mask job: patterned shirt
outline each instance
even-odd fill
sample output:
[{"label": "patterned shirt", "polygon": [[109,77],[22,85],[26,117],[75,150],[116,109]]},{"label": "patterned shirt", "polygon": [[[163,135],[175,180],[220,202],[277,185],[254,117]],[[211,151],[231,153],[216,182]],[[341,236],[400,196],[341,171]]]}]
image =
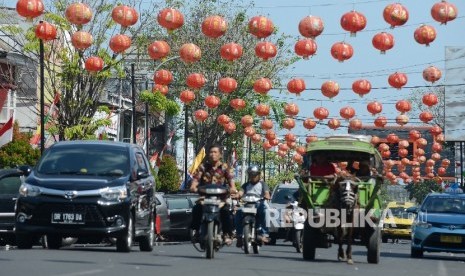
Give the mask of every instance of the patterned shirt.
[{"label": "patterned shirt", "polygon": [[218,166],[214,167],[209,163],[205,163],[201,164],[198,170],[194,176],[195,179],[199,182],[199,186],[210,184],[223,185],[228,185],[233,178],[233,172],[231,168],[225,163],[220,162]]}]

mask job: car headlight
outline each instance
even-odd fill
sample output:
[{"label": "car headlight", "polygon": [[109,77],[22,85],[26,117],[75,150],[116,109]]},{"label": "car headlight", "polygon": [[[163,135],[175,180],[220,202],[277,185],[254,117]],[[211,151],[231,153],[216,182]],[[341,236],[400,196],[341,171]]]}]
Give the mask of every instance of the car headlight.
[{"label": "car headlight", "polygon": [[414,225],[421,228],[423,228],[427,229],[432,227],[432,224],[425,222],[419,222]]},{"label": "car headlight", "polygon": [[100,190],[100,194],[104,199],[109,200],[114,200],[112,201],[121,200],[127,198],[127,190],[126,186],[120,186],[116,187],[108,187]]},{"label": "car headlight", "polygon": [[25,197],[34,197],[40,195],[41,193],[40,187],[32,185],[25,183],[24,183],[20,185],[19,192],[20,196]]}]

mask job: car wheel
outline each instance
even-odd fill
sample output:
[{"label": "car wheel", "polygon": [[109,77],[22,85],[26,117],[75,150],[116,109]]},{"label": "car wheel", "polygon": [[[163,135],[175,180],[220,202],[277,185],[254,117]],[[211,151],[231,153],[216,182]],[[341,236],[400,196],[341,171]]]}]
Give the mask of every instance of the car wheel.
[{"label": "car wheel", "polygon": [[61,246],[62,248],[62,238],[61,236],[53,235],[46,235],[47,243],[48,248],[51,249],[60,249]]},{"label": "car wheel", "polygon": [[414,258],[422,258],[423,256],[423,250],[412,247],[411,248],[411,257]]},{"label": "car wheel", "polygon": [[149,252],[153,251],[153,246],[155,235],[155,228],[154,217],[151,219],[149,232],[144,236],[140,238],[139,243],[140,252],[141,251]]},{"label": "car wheel", "polygon": [[31,235],[23,234],[16,234],[16,244],[18,249],[31,249],[33,245],[33,238]]},{"label": "car wheel", "polygon": [[127,232],[122,236],[117,238],[116,247],[117,252],[130,252],[131,250],[133,239],[133,221],[132,214],[130,214],[128,219]]},{"label": "car wheel", "polygon": [[387,243],[388,242],[388,238],[384,236],[382,238],[382,243]]}]

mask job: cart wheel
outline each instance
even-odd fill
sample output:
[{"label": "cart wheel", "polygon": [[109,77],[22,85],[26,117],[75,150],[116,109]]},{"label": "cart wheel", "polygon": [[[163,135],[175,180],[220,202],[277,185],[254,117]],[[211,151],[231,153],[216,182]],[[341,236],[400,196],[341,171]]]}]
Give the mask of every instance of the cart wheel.
[{"label": "cart wheel", "polygon": [[377,264],[379,263],[380,251],[381,235],[380,231],[380,227],[375,227],[370,237],[369,236],[367,258],[368,263],[372,263]]},{"label": "cart wheel", "polygon": [[308,223],[305,223],[302,241],[302,247],[303,259],[306,260],[313,260],[315,259],[316,247],[316,241],[318,237],[317,229],[312,228]]}]

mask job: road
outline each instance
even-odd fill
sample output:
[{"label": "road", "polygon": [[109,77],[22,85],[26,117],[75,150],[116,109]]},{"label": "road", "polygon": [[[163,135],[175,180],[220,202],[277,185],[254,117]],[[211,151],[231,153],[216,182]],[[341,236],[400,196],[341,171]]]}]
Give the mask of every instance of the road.
[{"label": "road", "polygon": [[425,253],[424,259],[410,259],[410,248],[408,242],[398,244],[383,244],[380,264],[367,264],[366,259],[366,251],[363,247],[355,246],[353,250],[354,265],[336,261],[336,247],[317,250],[317,260],[313,262],[304,261],[298,253],[287,243],[264,247],[258,255],[246,255],[241,251],[233,246],[224,248],[216,255],[214,260],[208,260],[204,258],[204,254],[196,251],[190,244],[162,245],[155,246],[153,253],[140,252],[136,246],[131,253],[116,253],[114,247],[77,245],[57,250],[50,250],[35,247],[31,250],[18,250],[13,247],[9,248],[0,247],[0,275],[20,276],[25,275],[75,276],[86,275],[165,275],[169,276],[176,275],[188,276],[195,275],[213,276],[220,275],[265,275],[269,276],[296,275],[347,275],[368,276],[376,275],[407,276],[418,275],[424,276],[431,275],[462,275],[465,268],[465,254],[457,255],[446,253]]}]

